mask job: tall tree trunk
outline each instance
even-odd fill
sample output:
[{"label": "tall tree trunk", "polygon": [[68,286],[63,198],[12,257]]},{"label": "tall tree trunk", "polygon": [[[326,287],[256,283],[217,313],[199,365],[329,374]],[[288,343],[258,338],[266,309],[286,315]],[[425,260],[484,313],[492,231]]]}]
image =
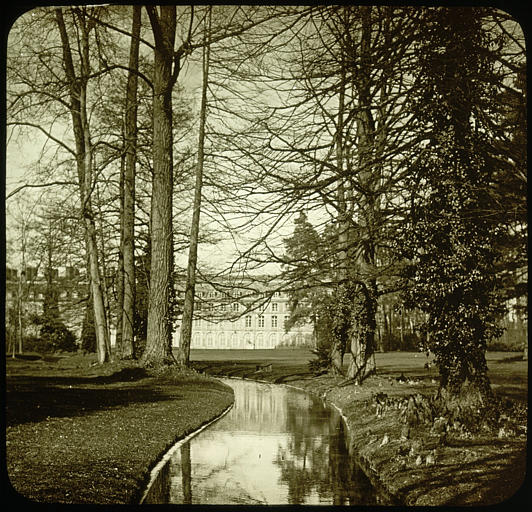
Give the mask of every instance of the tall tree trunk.
[{"label": "tall tree trunk", "polygon": [[97,183],[95,184],[94,189],[96,193],[96,197],[97,201],[99,218],[99,230],[96,226],[96,234],[99,235],[100,248],[98,249],[98,253],[102,258],[98,257],[100,273],[102,295],[107,328],[107,350],[111,356],[110,331],[109,333],[111,315],[107,277],[108,276],[106,259],[104,253],[106,245],[105,243],[103,215],[101,207],[102,204],[99,191],[100,189]]},{"label": "tall tree trunk", "polygon": [[115,353],[118,358],[122,358],[122,326],[123,322],[124,284],[124,262],[123,258],[124,228],[124,185],[125,163],[125,152],[121,155],[120,167],[119,190],[119,207],[120,229],[120,242],[117,265],[116,286],[116,306],[115,310],[116,324],[116,330]]},{"label": "tall tree trunk", "polygon": [[400,315],[400,349],[403,350],[404,348],[404,308],[405,307],[401,306]]},{"label": "tall tree trunk", "polygon": [[190,245],[188,259],[187,278],[183,316],[180,337],[180,345],[178,355],[178,363],[183,366],[188,366],[189,362],[192,331],[192,324],[194,308],[196,273],[199,232],[199,224],[201,209],[203,175],[205,132],[207,104],[207,97],[210,51],[209,37],[210,39],[211,8],[209,7],[208,27],[205,27],[203,53],[203,78],[198,147],[198,158],[196,168],[195,190],[190,237]]},{"label": "tall tree trunk", "polygon": [[[369,73],[364,71],[357,80],[357,84],[360,113],[357,120],[360,183],[363,191],[359,200],[359,226],[363,239],[363,247],[357,262],[357,268],[359,275],[358,293],[356,294],[352,320],[351,353],[351,359],[347,374],[348,378],[354,379],[360,383],[370,372],[374,371],[375,332],[376,328],[377,286],[376,280],[373,276],[375,265],[375,205],[376,197],[375,188],[378,181],[371,163],[371,154],[375,139],[375,126],[370,107],[371,101]],[[362,23],[360,57],[359,69],[367,71],[371,68],[371,7],[361,7]]]},{"label": "tall tree trunk", "polygon": [[172,65],[174,61],[174,47],[176,27],[176,7],[171,5],[159,7],[160,15],[156,7],[146,6],[155,39],[154,52],[153,141],[153,169],[151,215],[151,232],[152,248],[150,271],[149,296],[146,346],[142,359],[145,365],[159,365],[173,362],[171,347],[171,294],[173,262],[172,198],[173,186],[172,89],[176,78],[172,73]]},{"label": "tall tree trunk", "polygon": [[101,284],[96,237],[96,229],[91,200],[93,159],[88,120],[86,113],[86,95],[87,77],[89,73],[88,40],[88,28],[86,21],[80,14],[79,19],[81,50],[81,70],[79,76],[76,76],[68,35],[61,9],[55,9],[56,19],[61,38],[63,54],[63,64],[69,85],[70,109],[76,146],[76,155],[78,176],[80,191],[81,212],[84,221],[86,245],[89,262],[90,281],[94,308],[95,325],[97,342],[98,363],[103,363],[109,360],[109,336]]},{"label": "tall tree trunk", "polygon": [[[337,169],[339,180],[337,191],[337,199],[339,211],[338,215],[339,241],[339,263],[338,280],[341,287],[345,287],[348,276],[348,236],[349,226],[347,216],[347,208],[345,196],[344,175],[344,159],[343,148],[344,140],[343,136],[344,122],[345,96],[345,87],[346,77],[345,62],[342,55],[341,70],[341,78],[337,119],[336,140],[336,151]],[[346,340],[335,339],[331,350],[331,369],[334,374],[343,374],[342,370]]]},{"label": "tall tree trunk", "polygon": [[138,62],[141,20],[141,6],[133,6],[132,32],[129,62],[129,71],[127,86],[125,114],[125,150],[126,154],[123,187],[123,198],[122,241],[121,245],[123,258],[123,301],[121,330],[122,334],[121,352],[120,357],[124,359],[134,358],[134,324],[135,290],[134,231],[135,185],[135,175],[137,134],[137,76],[134,71],[138,69]]}]

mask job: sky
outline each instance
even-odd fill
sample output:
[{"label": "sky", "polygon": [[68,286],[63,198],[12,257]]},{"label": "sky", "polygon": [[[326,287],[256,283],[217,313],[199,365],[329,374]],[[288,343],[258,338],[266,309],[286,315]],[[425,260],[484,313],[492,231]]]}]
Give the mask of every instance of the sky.
[{"label": "sky", "polygon": [[[39,130],[29,128],[25,136],[14,137],[8,131],[6,162],[6,197],[22,185],[34,183],[35,179],[33,172],[34,168],[38,168],[41,152],[44,147],[52,147]],[[239,246],[235,251],[235,240],[231,237],[215,245],[201,244],[199,250],[199,259],[210,266],[225,267],[233,261],[238,251],[242,251],[246,243],[245,237],[251,233],[245,232],[241,238],[237,237],[236,242]],[[190,93],[197,91],[201,83],[201,71],[197,63],[188,59],[185,63],[178,81]],[[7,200],[8,206],[16,201],[18,197],[34,202],[46,191],[55,191],[59,188],[26,188]],[[187,253],[176,254],[176,263],[183,267],[187,265]],[[13,236],[13,223],[11,217],[7,214],[6,221],[8,238]],[[269,266],[261,271],[279,272],[278,266]],[[207,216],[203,215],[202,222],[208,225],[209,221]],[[290,224],[284,228],[287,235],[291,228]],[[277,229],[275,234],[282,238],[283,234]],[[16,255],[11,255],[10,261],[17,261]],[[194,56],[196,60],[201,56],[198,50]],[[61,131],[67,129],[60,126],[56,130]]]}]

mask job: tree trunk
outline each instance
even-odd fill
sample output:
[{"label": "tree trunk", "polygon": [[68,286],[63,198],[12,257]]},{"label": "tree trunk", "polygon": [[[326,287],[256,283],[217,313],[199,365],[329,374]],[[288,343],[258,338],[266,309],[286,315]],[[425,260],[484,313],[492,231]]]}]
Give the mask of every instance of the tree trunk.
[{"label": "tree trunk", "polygon": [[68,35],[61,9],[55,9],[56,19],[61,38],[63,54],[63,64],[69,86],[70,109],[76,146],[76,156],[82,216],[84,220],[85,236],[89,265],[91,292],[93,300],[97,342],[98,362],[103,363],[109,360],[109,336],[101,285],[98,258],[98,250],[96,242],[96,230],[90,197],[92,189],[92,152],[88,120],[86,113],[86,96],[87,78],[89,71],[88,27],[85,19],[79,19],[81,49],[80,47],[81,66],[80,75],[76,77]]},{"label": "tree trunk", "polygon": [[[345,62],[342,55],[341,68],[341,78],[337,119],[336,140],[336,150],[337,170],[339,182],[337,188],[338,216],[338,224],[339,232],[338,236],[339,248],[339,262],[338,279],[341,287],[345,287],[348,276],[348,236],[349,226],[347,216],[347,208],[345,196],[344,177],[344,158],[343,149],[344,139],[343,135],[344,125],[345,94],[346,76]],[[334,341],[331,350],[331,367],[332,373],[336,375],[343,374],[343,362],[345,351],[346,340],[340,340],[333,337]]]},{"label": "tree trunk", "polygon": [[129,64],[130,71],[128,77],[125,113],[125,150],[126,154],[123,187],[123,223],[122,240],[123,264],[123,285],[122,332],[122,349],[120,357],[124,359],[134,358],[134,326],[135,292],[134,229],[135,187],[135,175],[137,134],[137,75],[133,71],[138,69],[138,63],[141,17],[141,6],[133,6],[132,36],[131,41]]},{"label": "tree trunk", "polygon": [[119,190],[119,206],[120,228],[120,243],[118,255],[116,282],[116,308],[115,312],[116,320],[116,330],[115,353],[118,358],[122,359],[122,326],[123,322],[124,284],[124,266],[123,255],[124,233],[124,185],[125,163],[125,155],[122,153],[120,167]]},{"label": "tree trunk", "polygon": [[[354,379],[359,383],[374,370],[375,331],[376,326],[377,290],[376,279],[372,277],[375,261],[375,203],[376,197],[375,190],[377,181],[371,161],[374,143],[375,125],[370,108],[371,102],[371,96],[368,73],[362,73],[357,79],[357,84],[360,113],[357,120],[360,186],[363,191],[360,195],[359,202],[359,227],[362,234],[364,246],[360,253],[357,263],[360,284],[354,300],[358,303],[354,308],[351,343],[351,360],[347,374],[348,378]],[[371,69],[371,19],[371,7],[366,6],[361,8],[362,19],[360,69],[365,70]]]},{"label": "tree trunk", "polygon": [[192,331],[192,324],[194,308],[196,273],[199,232],[199,224],[201,209],[203,174],[205,133],[207,102],[207,97],[210,50],[209,40],[210,34],[211,8],[209,8],[209,26],[205,28],[203,52],[203,77],[198,148],[198,159],[196,169],[195,192],[190,237],[190,245],[188,259],[187,278],[184,307],[180,337],[180,345],[178,355],[178,363],[182,366],[188,366],[189,362]]},{"label": "tree trunk", "polygon": [[176,26],[176,6],[160,6],[160,16],[156,7],[146,6],[155,38],[154,56],[153,137],[153,169],[151,215],[151,231],[152,249],[150,271],[148,315],[146,348],[142,357],[143,363],[147,365],[159,365],[173,362],[171,347],[171,294],[173,262],[172,199],[173,187],[172,112],[172,90],[175,80],[172,74],[172,65],[174,58],[174,46]]},{"label": "tree trunk", "polygon": [[401,306],[400,315],[400,349],[403,350],[404,348],[404,308],[405,307]]}]

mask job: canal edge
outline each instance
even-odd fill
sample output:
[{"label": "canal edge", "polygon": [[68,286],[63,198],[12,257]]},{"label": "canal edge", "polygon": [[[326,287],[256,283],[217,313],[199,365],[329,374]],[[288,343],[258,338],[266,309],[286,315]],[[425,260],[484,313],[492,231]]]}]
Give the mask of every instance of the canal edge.
[{"label": "canal edge", "polygon": [[148,494],[160,471],[176,451],[178,449],[185,443],[216,422],[226,415],[234,406],[234,402],[233,402],[217,416],[205,423],[195,430],[184,437],[176,441],[165,453],[150,472],[150,476],[149,481],[144,490],[141,498],[138,504],[142,505]]},{"label": "canal edge", "polygon": [[[393,502],[390,506],[404,506],[405,504],[403,499],[389,489],[380,477],[377,471],[372,467],[371,463],[367,458],[357,454],[353,455],[357,463],[369,479],[374,487],[381,490]],[[282,383],[278,383],[284,386],[306,392],[319,398],[325,403],[333,407],[338,413],[342,419],[344,424],[348,430],[350,435],[352,435],[352,429],[347,417],[339,406],[327,397],[327,392],[320,394],[310,390],[290,384]]]}]

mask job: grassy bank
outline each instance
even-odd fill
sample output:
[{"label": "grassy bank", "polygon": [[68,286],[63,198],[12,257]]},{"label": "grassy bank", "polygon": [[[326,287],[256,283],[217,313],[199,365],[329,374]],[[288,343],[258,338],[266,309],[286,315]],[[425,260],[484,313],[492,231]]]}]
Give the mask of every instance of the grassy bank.
[{"label": "grassy bank", "polygon": [[434,369],[425,367],[426,359],[423,355],[411,353],[389,353],[376,355],[378,372],[361,386],[356,386],[341,379],[325,375],[316,378],[309,373],[306,364],[311,354],[305,351],[193,351],[194,364],[197,369],[213,375],[227,375],[293,385],[324,397],[341,410],[350,429],[350,441],[360,463],[371,476],[376,479],[392,494],[408,505],[488,505],[502,502],[513,496],[523,483],[526,466],[526,441],[528,364],[512,353],[488,353],[489,374],[493,388],[502,405],[497,426],[475,430],[466,424],[442,428],[437,417],[433,423],[421,423],[406,430],[405,413],[409,399],[413,397],[420,403],[425,403],[438,389],[438,377]]},{"label": "grassy bank", "polygon": [[68,355],[59,357],[15,359],[6,358],[6,458],[8,475],[14,489],[24,497],[39,503],[59,503],[124,504],[137,503],[149,478],[149,470],[173,443],[218,415],[233,402],[232,390],[214,379],[194,373],[150,372],[131,364],[115,363],[102,366],[95,365],[93,356]]}]

